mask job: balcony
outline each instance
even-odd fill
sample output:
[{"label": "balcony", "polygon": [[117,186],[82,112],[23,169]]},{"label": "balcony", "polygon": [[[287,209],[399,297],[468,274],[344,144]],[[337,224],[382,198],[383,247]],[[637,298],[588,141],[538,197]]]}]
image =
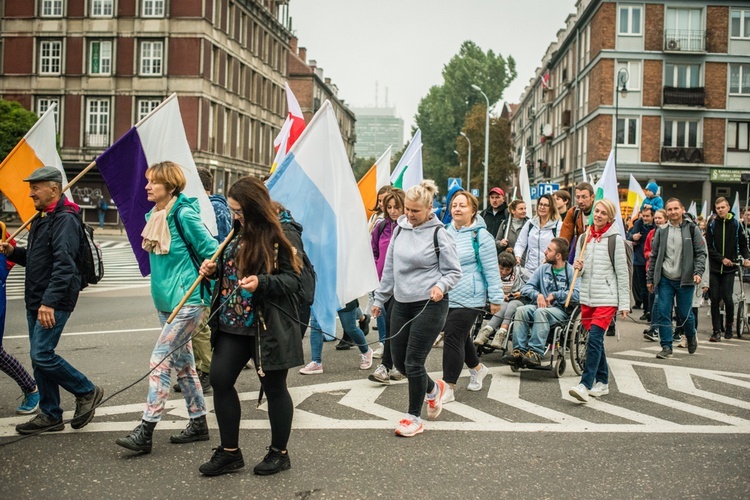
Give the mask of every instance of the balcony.
[{"label": "balcony", "polygon": [[688,106],[705,107],[705,87],[687,88],[671,87],[665,86],[663,89],[663,105],[677,105]]},{"label": "balcony", "polygon": [[109,138],[108,134],[86,134],[86,146],[88,147],[103,148],[109,146]]},{"label": "balcony", "polygon": [[701,53],[705,52],[705,43],[706,39],[705,30],[665,30],[664,39],[664,52],[694,52]]},{"label": "balcony", "polygon": [[663,146],[662,145],[660,161],[662,163],[693,163],[700,164],[704,163],[703,147],[685,147]]}]

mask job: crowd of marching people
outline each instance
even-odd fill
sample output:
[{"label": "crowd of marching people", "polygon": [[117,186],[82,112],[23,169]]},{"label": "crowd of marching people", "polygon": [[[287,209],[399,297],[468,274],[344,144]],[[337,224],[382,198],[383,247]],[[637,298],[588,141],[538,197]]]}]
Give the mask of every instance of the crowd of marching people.
[{"label": "crowd of marching people", "polygon": [[[617,221],[618,204],[595,197],[593,185],[583,182],[575,186],[573,198],[566,192],[540,195],[533,216],[524,200],[506,201],[503,189],[491,189],[488,208],[482,211],[476,197],[461,188],[450,191],[445,209],[432,210],[439,189],[427,179],[405,191],[389,186],[382,188],[368,224],[372,255],[380,282],[363,311],[356,299],[337,312],[345,335],[336,348],[359,350],[358,369],[371,370],[374,358],[381,361],[366,378],[384,386],[405,378],[408,385],[405,413],[395,425],[395,435],[409,438],[425,431],[423,419],[435,420],[446,404],[462,399],[459,378],[465,366],[469,372],[467,391],[480,391],[490,369],[478,355],[487,347],[504,354],[492,360],[515,368],[540,368],[548,349],[548,335],[553,324],[569,322],[575,309],[589,338],[581,379],[568,393],[581,403],[610,393],[605,337],[635,309],[643,309],[639,319],[650,323],[643,336],[660,344],[659,360],[671,357],[675,345],[697,352],[697,308],[707,296],[711,303],[711,343],[735,336],[734,286],[738,267],[750,267],[750,207],[735,215],[724,197],[715,201],[715,215],[702,225],[689,216],[678,198],[660,199],[655,183],[648,183],[646,197],[624,235]],[[242,409],[235,384],[242,370],[252,365],[268,403],[270,440],[265,457],[253,468],[256,474],[269,475],[291,468],[288,446],[295,408],[286,383],[291,368],[307,376],[323,374],[323,345],[334,333],[323,331],[311,310],[316,279],[302,242],[303,229],[283,206],[274,202],[262,181],[245,176],[229,188],[226,199],[211,197],[218,221],[223,221],[219,237],[213,237],[202,223],[197,200],[184,195],[186,180],[180,165],[165,160],[146,171],[148,201],[153,203],[141,235],[150,262],[152,300],[162,327],[151,355],[145,408],[138,426],[115,444],[138,453],[151,453],[155,431],[172,389],[182,394],[189,418],[186,428],[168,438],[174,445],[210,440],[205,394],[212,390],[220,443],[199,470],[210,477],[244,468],[239,432]],[[63,194],[59,170],[43,166],[27,179],[34,204],[43,216],[32,223],[26,249],[4,239],[0,246],[0,277],[3,283],[12,264],[26,266],[26,304],[33,376],[0,345],[0,368],[17,382],[24,395],[18,414],[38,414],[15,428],[20,435],[60,431],[69,423],[76,430],[91,422],[104,391],[54,351],[82,287],[79,263],[83,246],[78,207]],[[437,344],[442,345],[442,377],[433,380],[424,365]],[[73,420],[63,421],[59,387],[76,396]],[[303,338],[309,329],[311,360],[304,364]],[[375,320],[379,338],[369,342],[370,314]],[[4,290],[0,310],[0,341],[5,311]]]}]

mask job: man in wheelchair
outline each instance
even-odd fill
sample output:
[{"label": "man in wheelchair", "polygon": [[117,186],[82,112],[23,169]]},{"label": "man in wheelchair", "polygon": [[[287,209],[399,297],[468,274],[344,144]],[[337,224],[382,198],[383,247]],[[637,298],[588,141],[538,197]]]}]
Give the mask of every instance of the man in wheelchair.
[{"label": "man in wheelchair", "polygon": [[[540,366],[545,352],[545,345],[551,326],[568,321],[570,313],[564,308],[574,273],[573,266],[567,263],[569,244],[564,238],[553,238],[545,251],[545,263],[536,270],[530,279],[521,289],[521,295],[531,300],[530,304],[518,308],[514,316],[512,333],[513,341],[513,351],[502,358],[501,362],[518,367],[536,368]],[[572,306],[578,302],[578,281],[576,281],[571,299]]]}]

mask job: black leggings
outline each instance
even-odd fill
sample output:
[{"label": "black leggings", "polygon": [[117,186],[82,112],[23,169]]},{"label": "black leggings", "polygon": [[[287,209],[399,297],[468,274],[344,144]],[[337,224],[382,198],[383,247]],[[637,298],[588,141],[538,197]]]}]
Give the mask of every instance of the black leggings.
[{"label": "black leggings", "polygon": [[480,364],[476,348],[471,337],[471,333],[480,313],[474,309],[462,308],[451,308],[448,313],[445,323],[444,330],[443,363],[443,380],[450,384],[456,384],[464,363],[470,368],[475,368]]},{"label": "black leggings", "polygon": [[[214,405],[219,427],[221,446],[229,449],[238,447],[241,412],[240,402],[235,387],[236,380],[247,362],[255,357],[255,337],[230,334],[219,332],[216,338],[210,372],[210,379],[214,392]],[[271,445],[280,450],[286,450],[291,430],[294,406],[286,384],[288,370],[267,370],[264,377],[259,378],[268,401],[268,415],[271,427]]]}]

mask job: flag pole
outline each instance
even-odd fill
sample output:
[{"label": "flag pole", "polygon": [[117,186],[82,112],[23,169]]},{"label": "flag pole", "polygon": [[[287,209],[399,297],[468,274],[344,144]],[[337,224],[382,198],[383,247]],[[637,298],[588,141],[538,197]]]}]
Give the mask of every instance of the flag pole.
[{"label": "flag pole", "polygon": [[[61,189],[61,194],[66,192],[89,171],[96,166],[96,160],[94,160],[86,167],[73,179],[65,186]],[[16,237],[23,230],[34,220],[42,213],[38,211],[20,226],[10,237],[11,240]]]},{"label": "flag pole", "polygon": [[[174,309],[166,322],[168,325],[172,322],[194,291],[204,278],[204,277],[199,274],[199,275],[188,290],[179,303]],[[232,239],[234,235],[234,229],[232,229],[213,255],[210,260],[211,263],[215,262],[218,257],[227,245]]]},{"label": "flag pole", "polygon": [[[580,270],[576,269],[573,276],[568,294],[566,300],[565,305],[566,309],[569,305],[574,289],[575,284],[577,279],[579,275]],[[584,234],[586,237],[582,246],[580,254],[580,259],[576,259],[582,261],[583,257],[588,241],[588,237],[591,230],[590,226]]]},{"label": "flag pole", "polygon": [[[509,233],[510,228],[512,221],[512,214],[509,214],[507,221],[508,221],[506,228],[505,237],[503,238],[507,240]],[[517,186],[514,186],[513,196],[511,201],[514,201],[516,196]]]}]

